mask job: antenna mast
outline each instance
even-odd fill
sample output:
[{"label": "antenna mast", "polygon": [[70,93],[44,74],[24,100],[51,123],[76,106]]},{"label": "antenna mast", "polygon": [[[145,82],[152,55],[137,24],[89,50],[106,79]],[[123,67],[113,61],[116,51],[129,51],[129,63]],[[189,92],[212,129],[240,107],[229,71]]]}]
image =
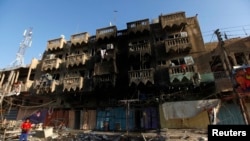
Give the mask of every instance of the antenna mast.
[{"label": "antenna mast", "polygon": [[11,64],[11,67],[18,67],[26,65],[24,63],[24,59],[25,49],[31,46],[32,42],[32,28],[29,28],[25,30],[23,34],[24,39],[22,41],[20,44],[18,52],[17,51],[15,62],[14,60]]}]

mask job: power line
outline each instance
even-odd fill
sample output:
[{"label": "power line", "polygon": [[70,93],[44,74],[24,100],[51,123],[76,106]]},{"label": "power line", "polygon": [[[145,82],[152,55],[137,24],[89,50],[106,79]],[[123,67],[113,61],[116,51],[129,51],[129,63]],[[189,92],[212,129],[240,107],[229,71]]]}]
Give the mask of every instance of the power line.
[{"label": "power line", "polygon": [[[232,38],[237,37],[244,37],[249,35],[248,31],[250,31],[250,28],[247,27],[250,27],[250,24],[246,24],[246,25],[235,26],[231,27],[217,28],[221,30],[220,31],[224,33],[225,38],[228,39],[228,37]],[[202,32],[202,35],[206,43],[207,42],[212,42],[212,40],[214,36],[214,30],[210,30],[208,31]],[[208,37],[212,37],[211,38],[209,41]],[[226,34],[229,33],[231,34]]]},{"label": "power line", "polygon": [[[235,26],[231,27],[219,27],[220,30],[229,29],[236,28],[249,27],[250,27],[250,24],[246,24],[246,25]],[[201,32],[204,34],[205,33],[211,33],[215,32],[213,31],[217,29],[215,29],[211,30]]]},{"label": "power line", "polygon": [[246,24],[248,25],[244,25],[231,27],[219,28],[222,29],[226,29],[235,28],[247,26],[250,26],[250,24]]}]

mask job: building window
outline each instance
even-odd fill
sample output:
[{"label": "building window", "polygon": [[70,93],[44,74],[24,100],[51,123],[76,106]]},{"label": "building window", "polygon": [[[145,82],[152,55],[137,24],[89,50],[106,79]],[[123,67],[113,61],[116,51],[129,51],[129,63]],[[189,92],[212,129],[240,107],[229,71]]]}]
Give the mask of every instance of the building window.
[{"label": "building window", "polygon": [[242,53],[236,53],[234,54],[236,61],[237,65],[240,65],[247,64],[247,61],[246,61],[244,53],[240,52]]},{"label": "building window", "polygon": [[188,65],[193,65],[194,64],[194,60],[193,60],[192,56],[185,56],[187,57],[179,58],[171,60],[171,66],[178,66],[183,64]]},{"label": "building window", "polygon": [[212,61],[210,63],[211,68],[212,72],[224,71],[223,64],[221,60],[220,56],[212,56]]}]

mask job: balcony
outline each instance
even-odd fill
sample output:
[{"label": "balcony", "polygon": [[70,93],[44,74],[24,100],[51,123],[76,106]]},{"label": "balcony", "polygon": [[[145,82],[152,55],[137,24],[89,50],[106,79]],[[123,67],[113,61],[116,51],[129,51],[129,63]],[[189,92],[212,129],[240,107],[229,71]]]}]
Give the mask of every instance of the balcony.
[{"label": "balcony", "polygon": [[59,68],[61,63],[62,63],[62,60],[58,58],[55,58],[51,59],[46,59],[43,61],[42,68],[43,71],[46,71],[50,69],[50,70],[57,69]]},{"label": "balcony", "polygon": [[83,85],[83,82],[84,78],[79,76],[70,76],[65,78],[64,77],[63,86],[63,91],[70,91],[71,89],[75,91],[78,87],[79,90],[82,89]]},{"label": "balcony", "polygon": [[145,30],[149,31],[150,30],[150,26],[149,19],[143,19],[145,20],[134,21],[136,22],[131,22],[127,23],[127,25],[128,33],[132,32],[134,33],[139,32],[143,32]]},{"label": "balcony", "polygon": [[130,46],[129,51],[129,53],[137,53],[135,54],[139,53],[143,55],[146,53],[152,54],[151,53],[151,48],[150,43],[145,43],[141,44],[138,44]]},{"label": "balcony", "polygon": [[96,30],[96,38],[97,40],[102,39],[114,37],[116,37],[117,30],[116,26],[110,26],[110,27],[99,29]]},{"label": "balcony", "polygon": [[155,70],[153,69],[145,69],[141,70],[136,70],[127,72],[129,73],[130,82],[130,86],[133,82],[134,83],[138,85],[141,82],[145,84],[149,81],[152,83],[154,83],[154,74]]},{"label": "balcony", "polygon": [[65,43],[66,45],[67,41],[63,38],[65,37],[62,37],[57,39],[51,40],[49,40],[47,44],[47,50],[50,51],[57,50],[58,49],[62,49]]},{"label": "balcony", "polygon": [[37,94],[50,93],[54,92],[56,89],[57,84],[58,86],[58,82],[55,80],[43,80],[39,81],[35,81],[33,86],[36,91]]},{"label": "balcony", "polygon": [[27,81],[28,82],[24,83],[21,81],[20,80],[21,86],[21,92],[25,92],[29,91],[30,87],[31,88],[34,81],[30,80],[27,80]]},{"label": "balcony", "polygon": [[67,68],[71,66],[75,66],[73,65],[79,66],[80,64],[84,65],[86,61],[87,59],[88,61],[88,58],[86,54],[82,53],[82,54],[71,55],[67,56],[66,66]]},{"label": "balcony", "polygon": [[113,85],[114,86],[115,86],[116,80],[116,75],[114,74],[105,74],[101,75],[98,75],[94,76],[94,85],[96,86],[102,84],[108,84],[109,83]]},{"label": "balcony", "polygon": [[181,65],[179,65],[177,66],[169,67],[170,82],[173,83],[192,83],[194,75],[195,75],[196,70],[196,66],[194,65],[186,65],[184,69]]},{"label": "balcony", "polygon": [[76,34],[71,36],[71,43],[74,45],[85,43],[86,45],[88,43],[89,35],[87,32],[82,33]]},{"label": "balcony", "polygon": [[114,61],[112,60],[108,60],[110,61],[104,61],[99,63],[95,63],[94,70],[94,81],[95,85],[97,85],[101,83],[105,84],[106,83],[108,82],[111,83],[114,87],[116,80],[117,69]]},{"label": "balcony", "polygon": [[160,18],[160,22],[163,29],[167,27],[173,27],[171,26],[176,25],[178,26],[182,24],[186,25],[185,24],[187,23],[186,15],[185,17],[185,12],[178,12],[176,13],[164,15],[161,15]]},{"label": "balcony", "polygon": [[125,30],[120,30],[118,31],[117,32],[117,37],[122,37],[127,35],[127,31]]},{"label": "balcony", "polygon": [[117,70],[115,62],[112,60],[108,61],[107,61],[99,63],[95,63],[94,70],[94,76],[97,76],[111,74],[116,74],[117,72]]},{"label": "balcony", "polygon": [[171,50],[176,52],[185,51],[190,51],[192,47],[191,43],[190,42],[188,37],[179,37],[181,38],[167,39],[165,40],[165,44],[166,52],[169,52]]}]

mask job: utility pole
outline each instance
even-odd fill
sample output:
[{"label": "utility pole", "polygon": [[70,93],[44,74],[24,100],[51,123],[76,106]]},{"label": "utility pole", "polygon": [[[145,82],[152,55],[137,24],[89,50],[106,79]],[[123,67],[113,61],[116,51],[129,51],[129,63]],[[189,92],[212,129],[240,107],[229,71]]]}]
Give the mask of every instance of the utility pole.
[{"label": "utility pole", "polygon": [[223,53],[223,57],[224,57],[227,69],[227,73],[230,77],[231,75],[232,67],[228,58],[228,56],[224,46],[225,43],[224,42],[220,31],[219,30],[218,28],[217,31],[216,29],[214,33],[218,36],[217,37],[219,42],[219,47],[222,49]]},{"label": "utility pole", "polygon": [[[222,49],[225,61],[227,68],[227,75],[230,76],[231,81],[233,81],[234,78],[233,78],[231,74],[233,69],[232,65],[230,63],[230,61],[229,61],[227,52],[226,52],[224,44],[225,44],[221,35],[221,33],[218,28],[214,33],[216,34],[219,42],[219,47]],[[248,118],[248,115],[245,109],[245,105],[244,101],[238,92],[233,88],[237,95],[239,100],[240,107],[242,111],[243,116],[246,124],[248,125],[249,122],[247,116]]]}]

